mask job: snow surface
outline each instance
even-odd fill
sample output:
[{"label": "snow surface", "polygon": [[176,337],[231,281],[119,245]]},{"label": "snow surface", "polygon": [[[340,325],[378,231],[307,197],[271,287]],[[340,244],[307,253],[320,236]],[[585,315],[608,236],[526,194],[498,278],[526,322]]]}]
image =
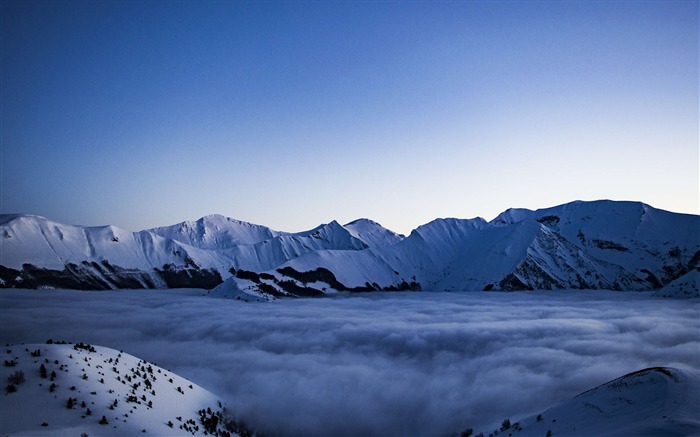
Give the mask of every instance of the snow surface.
[{"label": "snow surface", "polygon": [[539,413],[511,423],[511,428],[501,433],[521,437],[536,437],[546,436],[550,431],[552,436],[604,436],[635,437],[694,436],[700,435],[700,371],[696,370],[656,367],[633,372],[580,394],[572,399],[552,407]]},{"label": "snow surface", "polygon": [[391,246],[399,242],[405,237],[383,227],[379,224],[369,219],[359,219],[344,225],[344,228],[348,230],[354,237],[360,240],[369,247],[384,247]]},{"label": "snow surface", "polygon": [[[85,348],[72,344],[13,344],[5,346],[2,354],[4,365],[0,370],[0,377],[4,383],[16,372],[23,372],[26,381],[15,385],[16,392],[5,391],[0,397],[0,434],[16,436],[58,435],[120,436],[145,434],[152,436],[205,435],[198,411],[209,409],[213,412],[222,412],[222,404],[219,397],[186,379],[174,373],[121,351],[80,343]],[[43,378],[39,369],[43,365],[46,373]],[[75,402],[68,408],[69,397]],[[100,423],[104,416],[107,424]],[[219,426],[218,431],[225,431]]]},{"label": "snow surface", "polygon": [[681,277],[668,284],[654,294],[655,296],[666,297],[700,297],[700,270],[697,268],[690,271]]},{"label": "snow surface", "polygon": [[150,231],[164,238],[175,240],[186,244],[204,249],[225,249],[240,245],[250,245],[282,235],[287,233],[275,231],[267,227],[233,219],[220,215],[208,215],[196,221],[187,221],[169,226],[150,229]]}]

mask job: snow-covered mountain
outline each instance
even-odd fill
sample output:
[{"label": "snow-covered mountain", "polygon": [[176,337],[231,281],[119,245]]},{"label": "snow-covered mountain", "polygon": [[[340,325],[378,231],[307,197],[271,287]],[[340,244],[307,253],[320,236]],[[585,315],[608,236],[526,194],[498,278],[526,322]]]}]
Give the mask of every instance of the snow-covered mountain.
[{"label": "snow-covered mountain", "polygon": [[360,240],[369,247],[386,247],[391,246],[399,242],[405,237],[383,227],[379,224],[369,219],[358,219],[343,226],[350,232],[352,236]]},{"label": "snow-covered mountain", "polygon": [[237,220],[218,215],[208,215],[196,221],[186,221],[175,225],[150,229],[151,232],[164,238],[174,240],[188,245],[210,250],[220,250],[232,248],[239,245],[250,245],[282,235],[287,234],[275,231],[267,227]]},{"label": "snow-covered mountain", "polygon": [[46,344],[7,345],[2,353],[4,364],[0,369],[0,378],[7,384],[0,399],[0,434],[18,436],[62,435],[117,436],[135,435],[166,436],[210,435],[221,436],[251,435],[246,428],[229,417],[217,396],[201,387],[167,370],[123,352],[107,348],[80,343],[76,344],[56,343]]},{"label": "snow-covered mountain", "polygon": [[504,420],[500,427],[492,432],[474,433],[467,429],[461,435],[483,435],[496,434],[522,437],[537,436],[649,436],[692,436],[700,434],[700,421],[697,416],[700,409],[700,372],[666,367],[656,367],[633,372],[580,394],[572,399],[552,407],[542,412],[516,421]]},{"label": "snow-covered mountain", "polygon": [[[229,297],[310,296],[342,291],[401,290],[490,290],[579,289],[659,290],[700,267],[700,216],[663,211],[639,202],[600,201],[576,202],[539,210],[509,209],[490,222],[480,219],[438,219],[417,228],[406,237],[395,233],[370,220],[362,219],[342,225],[334,221],[305,232],[290,233],[214,215],[194,221],[132,233],[112,226],[88,227],[64,225],[36,216],[3,215],[0,219],[0,277],[3,287],[131,288],[200,287],[212,289],[212,295]],[[699,296],[697,274],[686,277],[682,292],[665,295]]]},{"label": "snow-covered mountain", "polygon": [[42,217],[30,215],[1,215],[0,220],[0,286],[34,288],[43,286],[86,289],[196,287],[211,288],[219,284],[237,269],[268,270],[306,253],[327,249],[357,251],[375,244],[387,244],[391,232],[378,226],[350,227],[352,232],[334,221],[305,232],[297,233],[276,232],[268,228],[218,216],[208,216],[194,222],[184,222],[176,225],[137,232],[131,232],[112,226],[86,227],[61,224]]},{"label": "snow-covered mountain", "polygon": [[0,221],[0,278],[4,286],[15,286],[33,288],[47,286],[84,289],[139,288],[160,288],[190,286],[210,288],[221,282],[220,270],[231,263],[215,251],[207,250],[162,237],[152,232],[146,231],[134,233],[113,226],[87,227],[60,224],[39,216],[22,215],[18,216],[1,216]]}]

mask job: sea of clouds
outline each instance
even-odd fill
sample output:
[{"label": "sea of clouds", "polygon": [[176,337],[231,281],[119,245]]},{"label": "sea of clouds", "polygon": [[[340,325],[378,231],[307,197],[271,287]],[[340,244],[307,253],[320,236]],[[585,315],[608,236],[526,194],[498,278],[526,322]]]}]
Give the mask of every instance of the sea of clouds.
[{"label": "sea of clouds", "polygon": [[0,290],[0,340],[3,344],[41,342],[48,339],[86,342],[119,349],[169,369],[220,395],[239,418],[269,435],[310,436],[345,435],[448,435],[468,427],[487,431],[496,427],[505,418],[515,419],[533,413],[629,372],[652,366],[666,366],[700,369],[700,301],[653,298],[647,293],[579,292],[497,293],[375,293],[319,299],[287,299],[263,304],[205,297],[205,290],[182,290],[86,292],[62,290]]}]

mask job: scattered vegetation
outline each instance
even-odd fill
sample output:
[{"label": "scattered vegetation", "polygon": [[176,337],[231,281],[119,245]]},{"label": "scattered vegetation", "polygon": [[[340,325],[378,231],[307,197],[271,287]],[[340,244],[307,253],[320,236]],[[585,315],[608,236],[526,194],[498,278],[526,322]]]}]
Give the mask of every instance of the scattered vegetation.
[{"label": "scattered vegetation", "polygon": [[95,348],[92,346],[88,344],[85,344],[81,342],[79,343],[74,345],[73,348],[73,349],[78,350],[82,349],[87,351],[90,352],[96,352]]}]

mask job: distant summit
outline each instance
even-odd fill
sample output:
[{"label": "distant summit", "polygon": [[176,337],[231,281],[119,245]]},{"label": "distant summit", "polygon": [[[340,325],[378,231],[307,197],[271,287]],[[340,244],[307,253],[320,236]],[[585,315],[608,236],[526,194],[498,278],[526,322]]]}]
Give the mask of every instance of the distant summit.
[{"label": "distant summit", "polygon": [[319,296],[340,291],[411,290],[498,291],[557,289],[657,290],[664,296],[699,296],[697,273],[700,263],[700,216],[667,212],[639,202],[599,201],[579,201],[540,210],[510,209],[488,222],[483,219],[437,219],[417,228],[407,238],[365,218],[342,225],[334,221],[304,232],[288,233],[218,215],[133,233],[113,226],[89,227],[66,225],[32,215],[0,215],[0,286],[28,288],[51,287],[86,289],[194,287],[213,289],[212,296],[263,298],[278,296]]}]

